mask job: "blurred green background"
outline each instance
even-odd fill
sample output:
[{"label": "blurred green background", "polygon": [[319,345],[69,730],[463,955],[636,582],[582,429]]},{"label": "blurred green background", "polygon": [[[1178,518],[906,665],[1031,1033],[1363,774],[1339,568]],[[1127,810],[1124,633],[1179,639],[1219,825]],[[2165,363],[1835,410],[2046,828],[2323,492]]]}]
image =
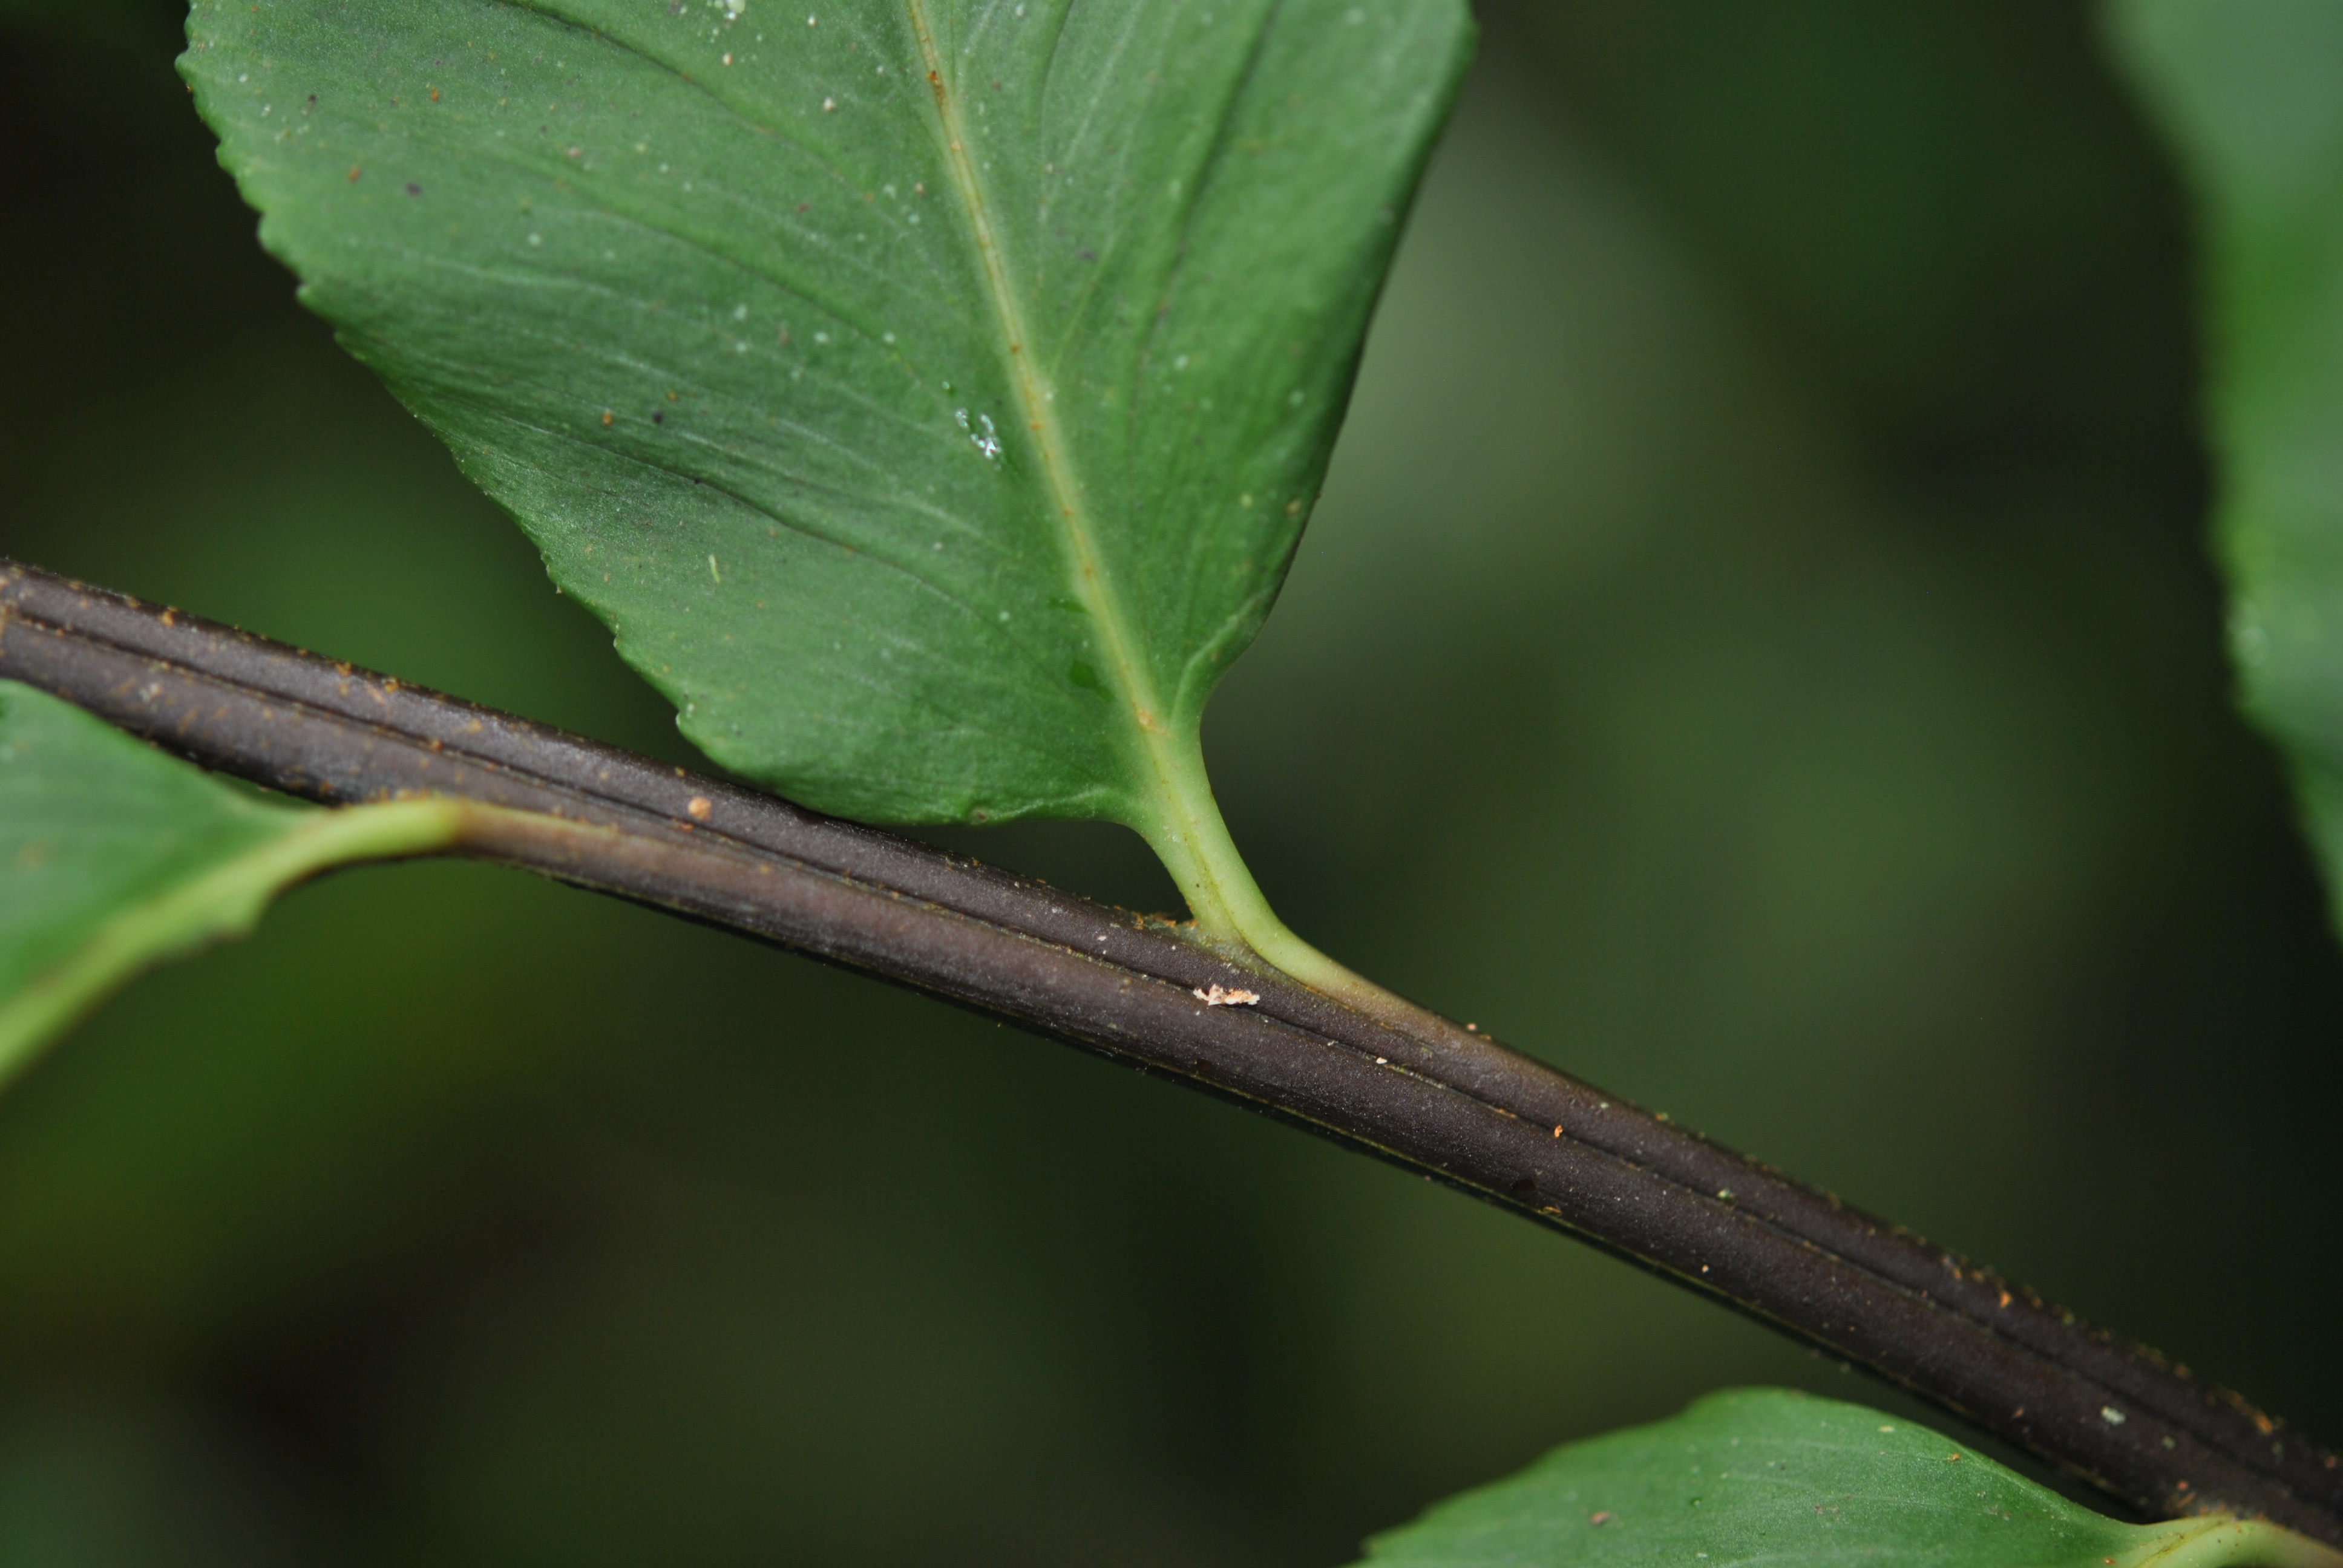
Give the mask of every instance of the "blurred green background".
[{"label": "blurred green background", "polygon": [[[1614,1],[1488,9],[1485,55],[1425,191],[1373,337],[1353,418],[1283,604],[1212,712],[1207,743],[1236,835],[1295,927],[1396,988],[1986,1260],[2334,1438],[2343,1437],[2333,1126],[2343,1100],[2343,971],[2271,753],[2233,718],[2205,546],[2187,230],[2167,163],[2106,67],[2089,8],[2036,0]],[[252,941],[145,980],[0,1102],[0,1563],[36,1564],[1333,1564],[1363,1535],[1557,1443],[1743,1381],[1895,1396],[1575,1244],[1219,1104],[792,957],[492,869],[438,865],[349,874],[295,895]],[[172,8],[16,4],[0,14],[0,447],[11,486],[0,550],[682,761],[669,718],[428,437],[293,304],[175,79]],[[1130,905],[1172,904],[1136,844],[1103,829],[1027,829],[955,841]]]}]

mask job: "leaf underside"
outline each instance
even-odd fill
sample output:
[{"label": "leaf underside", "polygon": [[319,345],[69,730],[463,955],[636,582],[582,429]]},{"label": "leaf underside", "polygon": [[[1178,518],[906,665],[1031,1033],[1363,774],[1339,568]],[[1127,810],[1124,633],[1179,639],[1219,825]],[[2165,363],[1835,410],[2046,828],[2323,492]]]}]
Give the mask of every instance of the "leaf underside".
[{"label": "leaf underside", "polygon": [[776,4],[771,0],[198,0],[183,67],[272,248],[305,279],[304,295],[533,535],[557,583],[611,625],[622,654],[676,702],[684,731],[720,763],[830,811],[884,821],[1146,815],[1148,745],[1194,730],[1207,696],[1274,598],[1320,478],[1399,221],[1470,47],[1462,0],[989,0]]},{"label": "leaf underside", "polygon": [[2321,0],[2250,0],[2213,7],[2174,0],[2127,0],[2111,13],[2119,51],[2183,159],[2197,197],[2205,251],[2211,377],[2208,405],[2220,473],[2217,537],[2232,600],[2230,637],[2246,709],[2289,754],[2308,823],[2343,914],[2343,9]]},{"label": "leaf underside", "polygon": [[289,887],[334,865],[445,849],[466,820],[461,805],[426,799],[327,810],[264,799],[145,744],[94,716],[33,688],[0,680],[0,1081],[20,1070],[41,1044],[61,1033],[141,969],[250,930],[269,903]]},{"label": "leaf underside", "polygon": [[[0,682],[0,1072],[140,964],[243,928],[257,905],[231,888],[184,910],[184,919],[141,920],[142,913],[166,907],[225,869],[261,854],[301,828],[314,812],[261,802],[162,754],[63,701],[16,683]],[[116,963],[92,970],[87,959],[110,935],[128,940]]]},{"label": "leaf underside", "polygon": [[1753,1564],[1825,1568],[1834,1564],[1941,1565],[1945,1568],[2132,1568],[2151,1559],[2168,1565],[2318,1561],[2318,1546],[2268,1527],[2207,1519],[2138,1527],[2097,1515],[1937,1432],[1864,1407],[1779,1390],[1739,1390],[1704,1397],[1675,1418],[1565,1446],[1513,1478],[1440,1503],[1416,1523],[1371,1541],[1366,1562],[1373,1568],[1552,1568],[1555,1565]]}]

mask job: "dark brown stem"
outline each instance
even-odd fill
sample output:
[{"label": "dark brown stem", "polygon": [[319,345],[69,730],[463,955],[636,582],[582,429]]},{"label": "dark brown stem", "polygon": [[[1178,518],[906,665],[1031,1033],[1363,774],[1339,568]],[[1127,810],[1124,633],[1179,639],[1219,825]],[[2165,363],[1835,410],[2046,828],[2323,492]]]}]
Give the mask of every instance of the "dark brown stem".
[{"label": "dark brown stem", "polygon": [[436,792],[536,815],[484,814],[468,852],[774,941],[1036,1030],[1296,1124],[1565,1231],[1874,1372],[2084,1476],[2151,1516],[2236,1510],[2343,1545],[2343,1476],[2333,1455],[2146,1349],[2107,1336],[1986,1270],[1429,1012],[1380,1020],[1190,942],[1177,930],[789,803],[201,620],[0,561],[0,675],[53,691],[202,764],[311,799],[345,803]]}]

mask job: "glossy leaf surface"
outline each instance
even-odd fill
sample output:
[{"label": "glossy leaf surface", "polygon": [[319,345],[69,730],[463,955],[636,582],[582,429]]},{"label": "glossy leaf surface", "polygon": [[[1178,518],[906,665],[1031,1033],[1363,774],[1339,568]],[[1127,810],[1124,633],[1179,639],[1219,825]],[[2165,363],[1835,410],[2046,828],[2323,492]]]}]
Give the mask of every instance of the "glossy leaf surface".
[{"label": "glossy leaf surface", "polygon": [[611,624],[623,654],[677,702],[685,731],[719,761],[827,809],[882,821],[1089,814],[1157,827],[1210,691],[1272,603],[1315,492],[1401,215],[1465,58],[1471,28],[1461,0],[1251,0],[1103,5],[1071,0],[546,0],[529,6],[479,0],[201,0],[183,66],[273,249],[305,278],[307,297],[533,534],[557,582]]},{"label": "glossy leaf surface", "polygon": [[455,823],[447,808],[427,802],[328,811],[262,800],[164,754],[55,698],[14,682],[0,682],[0,1078],[17,1069],[38,1045],[65,1029],[139,969],[250,929],[268,902],[291,884],[338,862],[433,849],[449,839]]},{"label": "glossy leaf surface", "polygon": [[1651,1564],[1941,1564],[1947,1568],[2206,1568],[2215,1563],[2339,1564],[2343,1558],[2282,1530],[2217,1518],[2138,1527],[2099,1516],[1929,1430],[1864,1407],[1778,1390],[1740,1390],[1704,1398],[1673,1419],[1568,1445],[1511,1479],[1439,1504],[1418,1522],[1369,1543],[1372,1568],[1497,1568],[1501,1565]]},{"label": "glossy leaf surface", "polygon": [[2114,10],[2119,48],[2184,162],[2199,209],[2212,381],[2207,402],[2218,472],[2217,540],[2232,598],[2230,637],[2246,709],[2289,753],[2309,829],[2323,855],[2331,890],[2343,890],[2343,9],[2317,0],[2253,0],[2211,7],[2178,0],[2129,0]]}]

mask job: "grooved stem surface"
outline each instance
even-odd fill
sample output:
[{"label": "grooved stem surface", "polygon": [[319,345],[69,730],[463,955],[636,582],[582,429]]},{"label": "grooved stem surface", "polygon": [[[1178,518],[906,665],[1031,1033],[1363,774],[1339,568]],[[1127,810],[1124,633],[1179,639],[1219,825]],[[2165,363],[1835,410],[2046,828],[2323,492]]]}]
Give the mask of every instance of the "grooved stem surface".
[{"label": "grooved stem surface", "polygon": [[[0,560],[0,676],[45,689],[205,765],[310,799],[339,803],[445,794],[559,819],[541,824],[491,812],[467,851],[770,940],[1001,1018],[1299,1125],[1578,1237],[1882,1376],[2088,1479],[2152,1517],[2233,1510],[2343,1545],[2343,1473],[2335,1455],[2151,1352],[2096,1330],[1996,1273],[1432,1014],[1369,1016],[1280,975],[1245,969],[1162,925],[783,801],[222,627]],[[1213,986],[1257,993],[1252,1005],[1210,1006],[1201,996]]]}]

